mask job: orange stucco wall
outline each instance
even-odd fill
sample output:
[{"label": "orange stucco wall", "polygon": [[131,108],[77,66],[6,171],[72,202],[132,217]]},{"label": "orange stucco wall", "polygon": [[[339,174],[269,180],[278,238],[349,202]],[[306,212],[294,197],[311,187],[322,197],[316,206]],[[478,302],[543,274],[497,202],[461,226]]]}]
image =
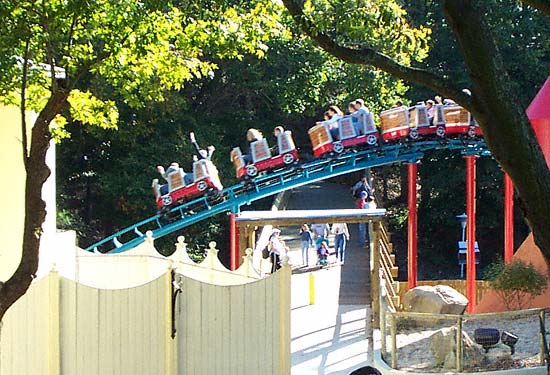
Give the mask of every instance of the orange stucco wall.
[{"label": "orange stucco wall", "polygon": [[[548,267],[542,254],[539,248],[535,245],[533,235],[530,234],[515,253],[512,260],[520,260],[526,263],[531,263],[537,271],[547,274],[548,272]],[[488,290],[484,295],[480,302],[476,307],[474,313],[494,312],[505,311],[507,310],[494,291]],[[550,307],[550,284],[549,286],[542,295],[535,297],[529,307],[535,308],[542,307]]]}]

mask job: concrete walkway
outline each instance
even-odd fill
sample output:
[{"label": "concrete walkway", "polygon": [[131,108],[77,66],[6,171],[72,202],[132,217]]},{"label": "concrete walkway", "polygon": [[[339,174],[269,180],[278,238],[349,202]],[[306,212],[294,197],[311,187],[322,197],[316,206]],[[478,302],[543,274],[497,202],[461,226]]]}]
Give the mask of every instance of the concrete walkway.
[{"label": "concrete walkway", "polygon": [[[291,329],[292,375],[329,374],[347,375],[357,369],[367,365],[367,345],[365,327],[367,276],[368,268],[366,250],[357,246],[357,224],[350,224],[351,240],[347,246],[345,266],[335,263],[334,255],[330,256],[331,265],[327,268],[307,267],[300,266],[302,262],[299,246],[298,227],[284,227],[282,233],[284,239],[291,249],[289,256],[294,269],[292,280]],[[293,190],[288,201],[287,209],[315,209],[354,208],[354,203],[349,193],[349,187],[328,182],[307,185]],[[310,275],[313,275],[315,293],[314,304],[310,305],[309,291]],[[312,250],[310,257],[310,264],[314,264],[317,258]]]}]

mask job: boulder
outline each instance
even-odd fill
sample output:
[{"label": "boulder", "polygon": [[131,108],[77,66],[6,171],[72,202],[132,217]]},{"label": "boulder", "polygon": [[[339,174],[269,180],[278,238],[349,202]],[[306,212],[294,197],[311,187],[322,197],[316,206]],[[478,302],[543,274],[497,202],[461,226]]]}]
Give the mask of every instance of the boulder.
[{"label": "boulder", "polygon": [[[456,369],[456,327],[448,327],[439,330],[430,337],[430,351],[432,355],[433,363],[434,367],[442,367],[446,369]],[[475,367],[481,365],[486,359],[483,349],[474,343],[467,333],[463,331],[462,333],[463,355],[463,367]]]},{"label": "boulder", "polygon": [[406,293],[403,298],[403,307],[405,311],[426,313],[443,314],[463,314],[468,303],[468,299],[463,295],[451,287],[444,285],[437,285],[435,286],[421,286],[413,288]]}]

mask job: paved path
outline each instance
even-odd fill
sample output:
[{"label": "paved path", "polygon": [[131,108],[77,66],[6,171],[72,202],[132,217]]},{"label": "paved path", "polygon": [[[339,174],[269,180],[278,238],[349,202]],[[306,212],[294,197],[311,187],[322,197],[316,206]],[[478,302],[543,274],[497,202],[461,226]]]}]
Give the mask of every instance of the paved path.
[{"label": "paved path", "polygon": [[[292,357],[292,375],[327,374],[349,375],[354,370],[367,364],[367,344],[365,330],[366,279],[368,267],[367,263],[366,250],[357,246],[357,231],[356,224],[350,224],[351,240],[347,248],[345,265],[334,264],[334,255],[329,256],[332,263],[328,268],[300,267],[302,262],[299,248],[298,227],[283,227],[283,237],[291,249],[289,256],[294,268],[292,279],[291,345]],[[349,187],[328,182],[322,182],[294,189],[289,198],[287,209],[321,209],[354,208],[354,203],[349,193]],[[314,276],[315,300],[313,305],[309,305],[309,286],[310,274]],[[316,257],[312,251],[310,255],[310,264],[315,264]]]}]

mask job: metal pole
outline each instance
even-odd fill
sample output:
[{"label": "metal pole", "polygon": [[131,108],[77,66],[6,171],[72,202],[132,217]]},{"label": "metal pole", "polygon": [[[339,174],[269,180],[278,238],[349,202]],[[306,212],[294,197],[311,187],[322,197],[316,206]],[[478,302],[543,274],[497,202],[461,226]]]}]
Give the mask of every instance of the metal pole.
[{"label": "metal pole", "polygon": [[467,219],[467,252],[466,261],[467,297],[469,301],[467,308],[468,313],[473,313],[475,306],[475,300],[476,292],[475,288],[476,276],[475,247],[475,235],[476,213],[475,197],[476,179],[476,159],[474,155],[465,156],[466,162],[466,197]]},{"label": "metal pole", "polygon": [[309,275],[309,304],[312,305],[315,303],[315,287],[314,276],[312,272],[310,272]]},{"label": "metal pole", "polygon": [[238,267],[238,255],[239,247],[238,230],[235,219],[238,214],[232,213],[230,215],[230,270],[235,271]]},{"label": "metal pole", "polygon": [[409,163],[408,166],[408,288],[411,289],[417,286],[417,192],[416,188],[417,168],[416,163]]},{"label": "metal pole", "polygon": [[508,174],[504,173],[504,178],[504,229],[505,233],[504,238],[504,259],[505,263],[509,263],[512,259],[514,248],[514,224],[513,211],[514,207],[513,196],[513,184],[511,179]]}]

